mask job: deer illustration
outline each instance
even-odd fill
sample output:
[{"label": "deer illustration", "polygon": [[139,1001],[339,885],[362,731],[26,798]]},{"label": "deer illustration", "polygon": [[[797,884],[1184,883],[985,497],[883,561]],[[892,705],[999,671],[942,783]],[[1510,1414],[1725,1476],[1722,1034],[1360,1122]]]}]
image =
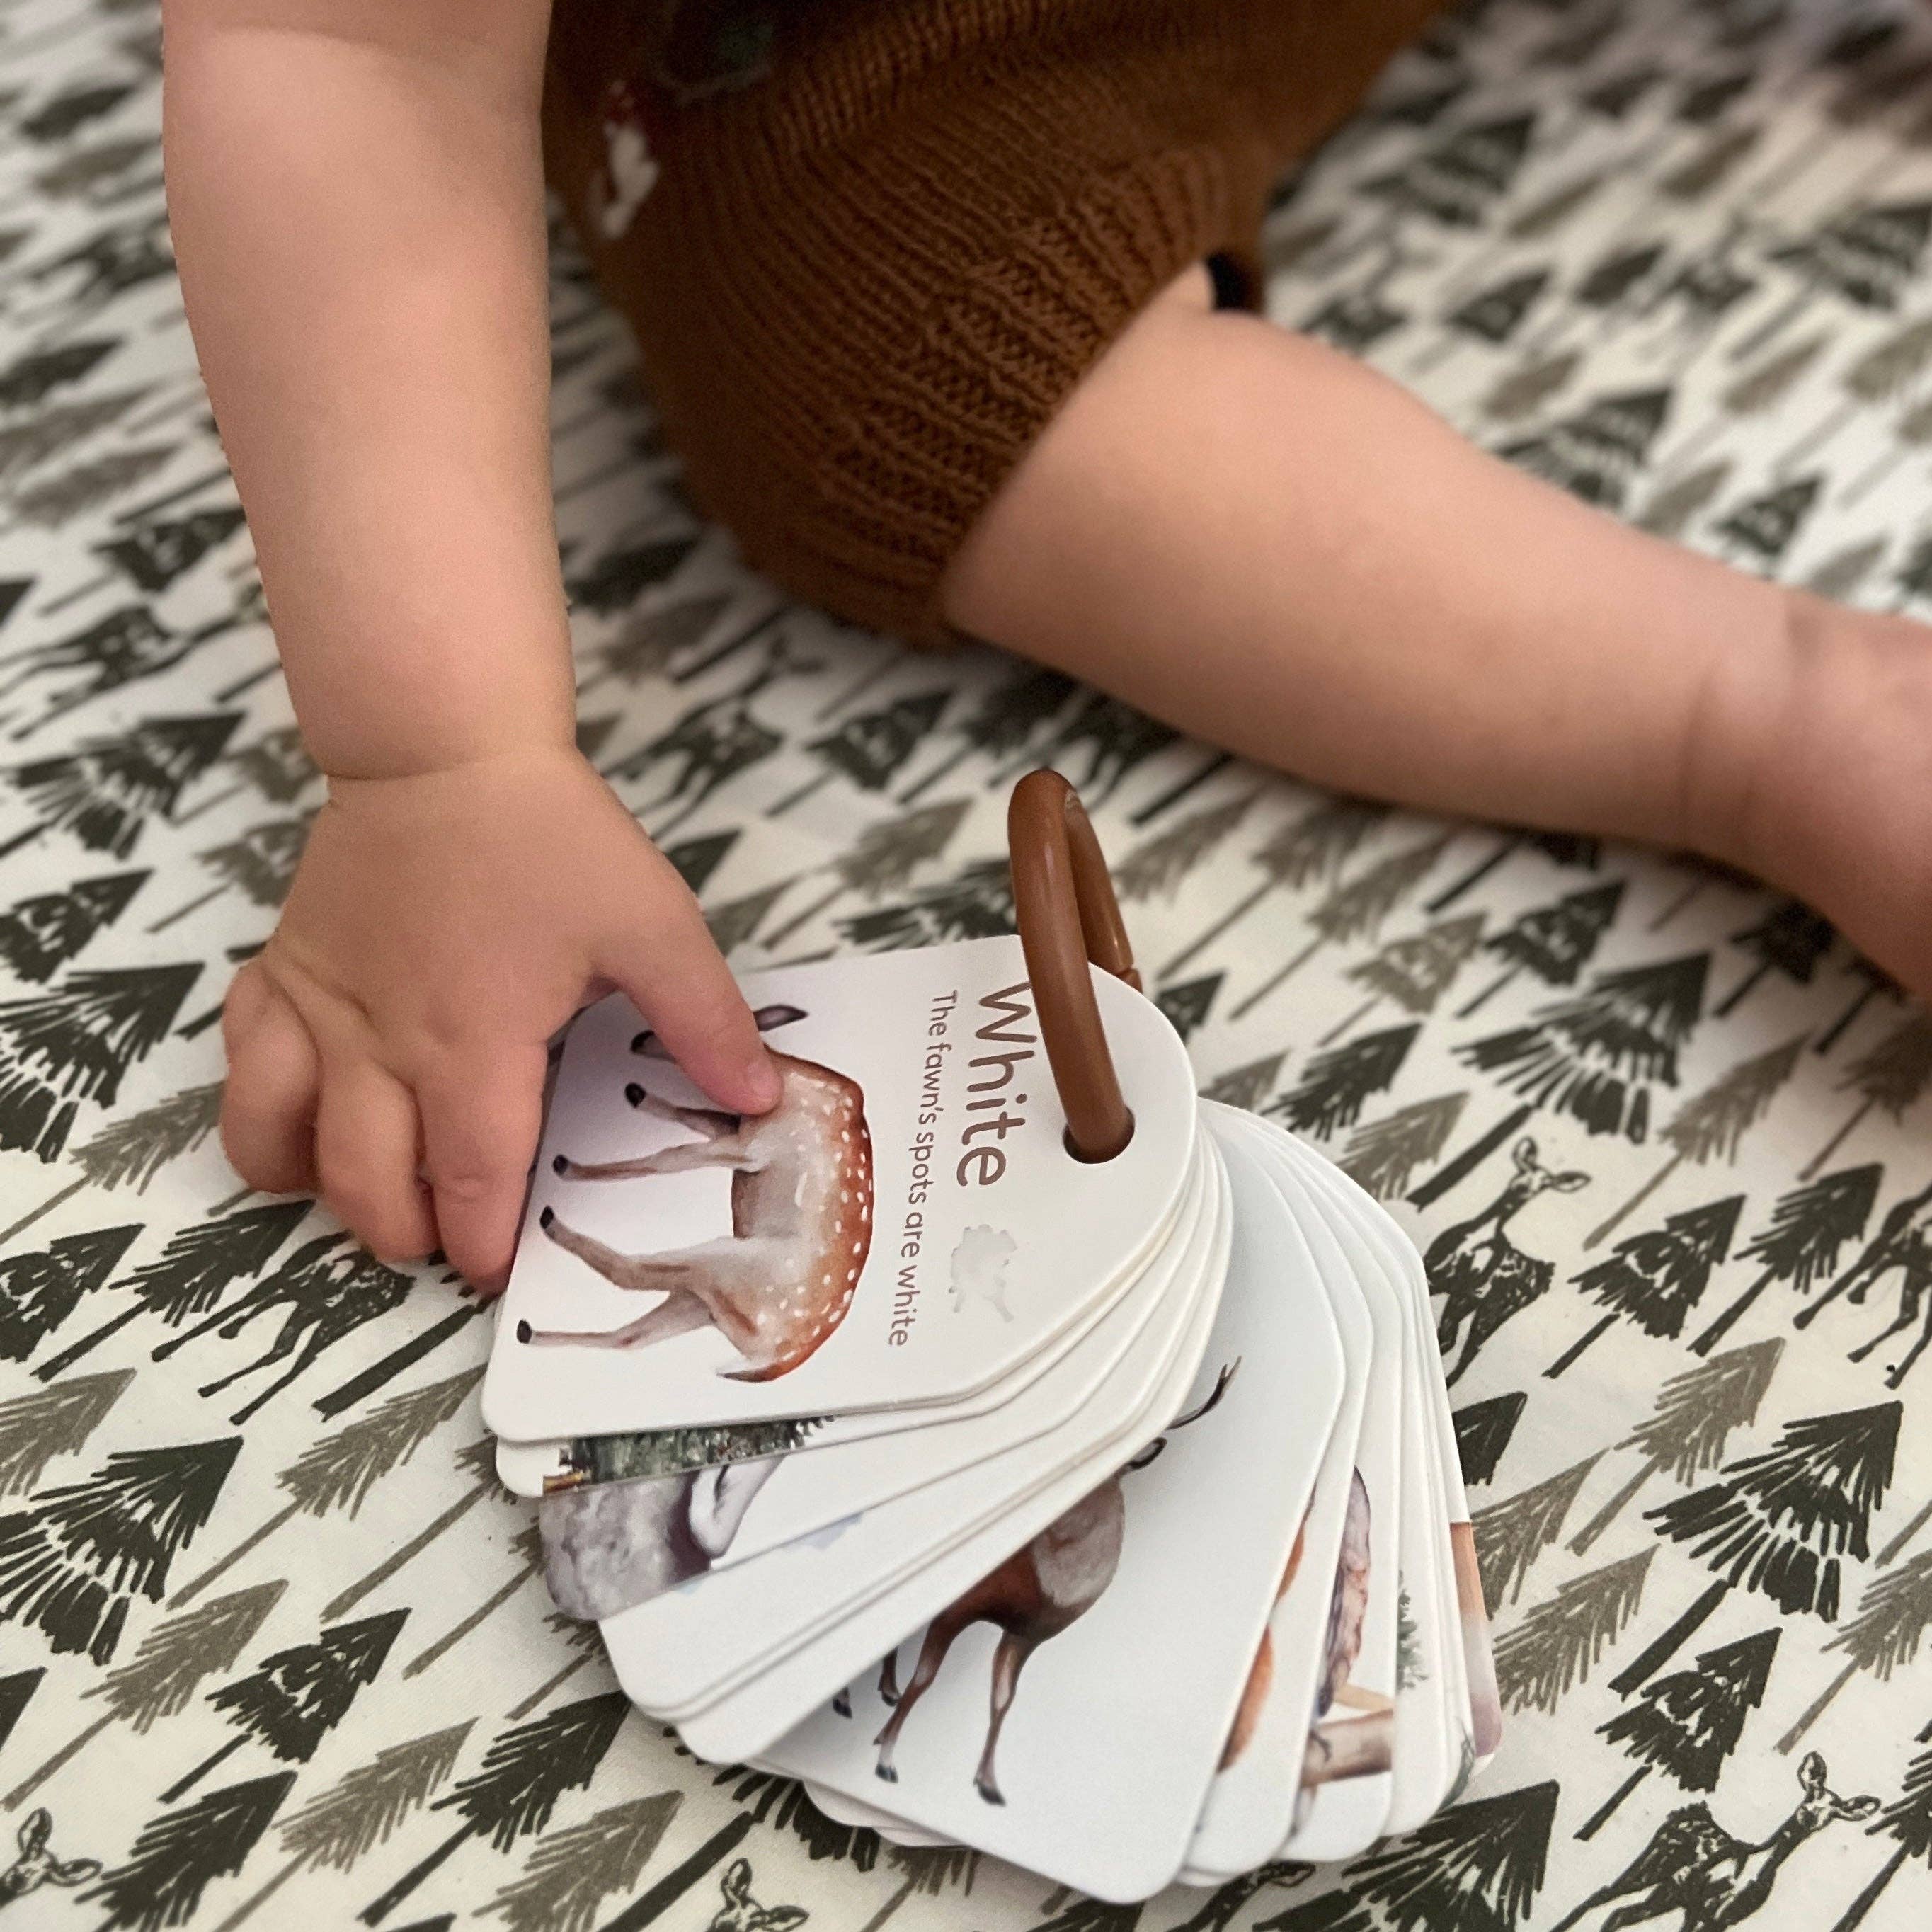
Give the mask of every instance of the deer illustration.
[{"label": "deer illustration", "polygon": [[62,1861],[46,1850],[53,1821],[46,1808],[37,1808],[20,1824],[16,1840],[20,1855],[12,1865],[0,1871],[0,1910],[46,1884],[68,1888],[81,1885],[100,1874],[100,1862],[91,1858]]},{"label": "deer illustration", "polygon": [[989,1726],[975,1776],[975,1786],[986,1803],[1004,1804],[994,1769],[998,1743],[1023,1668],[1034,1649],[1077,1622],[1104,1594],[1118,1570],[1126,1520],[1121,1476],[1152,1463],[1173,1432],[1202,1418],[1218,1404],[1240,1365],[1239,1359],[1221,1369],[1212,1392],[1196,1408],[1174,1420],[1168,1430],[1113,1476],[1078,1501],[934,1618],[926,1632],[913,1675],[902,1694],[896,1680],[897,1646],[882,1661],[878,1691],[892,1713],[878,1737],[877,1776],[889,1783],[897,1781],[892,1761],[896,1742],[913,1708],[938,1675],[952,1642],[975,1622],[992,1622],[1003,1632],[992,1662]]},{"label": "deer illustration", "polygon": [[786,1932],[806,1922],[809,1914],[803,1909],[794,1906],[763,1908],[749,1895],[752,1872],[749,1862],[740,1856],[728,1866],[719,1881],[724,1903],[712,1922],[708,1932]]},{"label": "deer illustration", "polygon": [[1553,1279],[1553,1264],[1522,1253],[1503,1232],[1510,1220],[1532,1200],[1545,1192],[1570,1192],[1587,1185],[1591,1177],[1580,1171],[1552,1172],[1540,1165],[1535,1140],[1526,1136],[1512,1150],[1515,1173],[1497,1196],[1474,1216],[1444,1229],[1430,1244],[1425,1258],[1432,1292],[1444,1297],[1444,1306],[1438,1329],[1438,1345],[1446,1357],[1466,1330],[1462,1354],[1446,1379],[1453,1384],[1466,1370],[1485,1342],[1505,1322],[1547,1293]]},{"label": "deer illustration", "polygon": [[202,1335],[218,1330],[224,1339],[233,1340],[260,1317],[279,1309],[287,1311],[275,1340],[262,1356],[201,1388],[206,1397],[295,1354],[296,1359],[287,1371],[236,1412],[230,1420],[239,1425],[304,1372],[326,1349],[363,1324],[400,1305],[408,1297],[411,1278],[380,1263],[359,1248],[340,1255],[331,1252],[348,1237],[338,1234],[323,1236],[296,1252],[286,1263],[244,1295],[152,1352],[158,1361]]},{"label": "deer illustration", "polygon": [[1898,1316],[1888,1327],[1850,1353],[1850,1359],[1861,1362],[1892,1337],[1910,1329],[1925,1310],[1925,1330],[1887,1376],[1888,1386],[1897,1389],[1932,1340],[1932,1306],[1928,1304],[1928,1290],[1932,1288],[1932,1183],[1894,1204],[1856,1262],[1796,1317],[1796,1326],[1808,1327],[1824,1306],[1842,1294],[1850,1303],[1863,1303],[1871,1289],[1895,1269],[1902,1276]]},{"label": "deer illustration", "polygon": [[[634,1082],[625,1092],[634,1108],[688,1130],[700,1138],[632,1160],[583,1164],[557,1156],[553,1170],[563,1179],[603,1180],[637,1178],[722,1167],[731,1172],[732,1236],[658,1256],[628,1256],[566,1226],[546,1206],[539,1223],[550,1238],[619,1287],[664,1298],[638,1319],[610,1331],[539,1330],[520,1321],[515,1334],[524,1343],[629,1348],[645,1346],[709,1325],[719,1330],[745,1358],[745,1366],[722,1372],[733,1379],[762,1382],[788,1374],[808,1359],[841,1324],[870,1250],[872,1201],[872,1154],[860,1088],[846,1076],[815,1063],[780,1053],[772,1056],[782,1080],[779,1104],[764,1116],[744,1117],[668,1105]],[[796,1007],[771,1006],[754,1016],[761,1031],[805,1017]],[[668,1058],[654,1033],[638,1034],[632,1051],[650,1058]]]},{"label": "deer illustration", "polygon": [[1619,1876],[1586,1899],[1552,1929],[1564,1932],[1600,1905],[1625,1900],[1602,1920],[1600,1932],[1615,1932],[1673,1910],[1682,1913],[1679,1932],[1725,1932],[1755,1914],[1768,1899],[1782,1866],[1804,1840],[1837,1820],[1864,1819],[1878,1810],[1880,1800],[1870,1796],[1844,1799],[1826,1787],[1827,1768],[1822,1758],[1812,1752],[1802,1760],[1798,1774],[1804,1796],[1790,1815],[1765,1840],[1754,1843],[1736,1838],[1716,1823],[1706,1803],[1694,1802],[1672,1811],[1658,1826],[1649,1843]]},{"label": "deer illustration", "polygon": [[706,1571],[728,1550],[753,1502],[785,1458],[776,1456],[686,1472],[671,1477],[566,1488],[547,1495],[541,1508],[545,1577],[552,1598],[564,1614],[590,1622],[644,1601]]}]

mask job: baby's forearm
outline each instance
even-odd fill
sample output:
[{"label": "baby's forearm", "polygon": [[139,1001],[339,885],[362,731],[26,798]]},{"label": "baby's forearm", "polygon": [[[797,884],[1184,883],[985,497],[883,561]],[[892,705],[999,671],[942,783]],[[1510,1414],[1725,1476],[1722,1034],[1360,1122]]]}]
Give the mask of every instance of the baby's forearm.
[{"label": "baby's forearm", "polygon": [[278,641],[303,730],[319,763],[337,776],[383,776],[443,768],[532,742],[569,743],[573,688],[550,499],[547,288],[538,115],[547,0],[170,0],[166,10],[166,155],[171,214],[188,309],[224,443],[249,515]]}]

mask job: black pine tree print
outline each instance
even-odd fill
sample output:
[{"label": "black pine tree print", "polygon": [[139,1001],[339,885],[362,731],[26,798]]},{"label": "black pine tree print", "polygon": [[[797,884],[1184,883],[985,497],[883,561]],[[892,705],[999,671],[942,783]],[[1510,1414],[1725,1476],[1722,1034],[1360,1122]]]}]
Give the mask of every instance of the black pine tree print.
[{"label": "black pine tree print", "polygon": [[1735,1160],[1742,1136],[1760,1120],[1795,1070],[1806,1041],[1802,1034],[1738,1063],[1707,1088],[1682,1104],[1660,1136],[1673,1151],[1655,1174],[1585,1238],[1586,1249],[1596,1246],[1672,1176],[1686,1160],[1702,1166],[1720,1155],[1729,1162]]},{"label": "black pine tree print", "polygon": [[131,1658],[82,1694],[104,1700],[105,1711],[0,1800],[15,1807],[104,1731],[118,1723],[144,1735],[158,1721],[184,1711],[206,1678],[232,1667],[284,1593],[287,1585],[278,1580],[216,1598],[194,1611],[166,1619],[146,1634]]},{"label": "black pine tree print", "polygon": [[1515,334],[1550,283],[1551,271],[1546,266],[1516,273],[1465,299],[1444,317],[1444,326],[1492,346],[1505,344]]},{"label": "black pine tree print", "polygon": [[628,614],[614,636],[592,651],[602,668],[578,683],[579,698],[613,676],[632,688],[669,668],[679,654],[707,638],[733,600],[728,592],[703,593],[657,604]]},{"label": "black pine tree print", "polygon": [[[232,1281],[260,1270],[309,1210],[310,1202],[285,1202],[217,1217],[173,1234],[161,1256],[137,1268],[118,1287],[130,1288],[137,1298],[134,1304],[44,1364],[34,1372],[41,1380],[51,1380],[151,1307],[172,1325],[210,1306]],[[328,1237],[331,1246],[346,1238]]]},{"label": "black pine tree print", "polygon": [[1618,1132],[1640,1144],[1648,1132],[1650,1081],[1676,1084],[1678,1053],[1697,1022],[1708,966],[1708,955],[1700,953],[1598,974],[1585,993],[1538,1009],[1528,1024],[1459,1047],[1456,1052],[1479,1070],[1499,1072],[1505,1085],[1541,1106],[1552,1106],[1580,1121],[1592,1134]]},{"label": "black pine tree print", "polygon": [[1486,855],[1430,898],[1423,909],[1431,914],[1441,912],[1466,896],[1526,847],[1539,851],[1557,866],[1594,870],[1600,856],[1600,842],[1592,837],[1567,833],[1538,832],[1518,830],[1507,832]]},{"label": "black pine tree print", "polygon": [[1616,1642],[1639,1608],[1654,1550],[1646,1550],[1560,1584],[1552,1598],[1531,1608],[1522,1621],[1496,1640],[1495,1660],[1499,1693],[1505,1710],[1554,1712],[1568,1690],[1588,1678],[1607,1648]]},{"label": "black pine tree print", "polygon": [[218,758],[243,716],[238,711],[145,720],[122,736],[89,740],[74,752],[14,767],[10,781],[38,814],[39,823],[0,847],[0,854],[51,830],[69,830],[86,848],[124,859],[133,850],[150,816],[172,817],[182,792]]},{"label": "black pine tree print", "polygon": [[1903,610],[1932,590],[1932,537],[1919,538],[1914,543],[1893,578],[1895,592],[1892,608]]},{"label": "black pine tree print", "polygon": [[1334,880],[1362,842],[1388,816],[1388,807],[1346,798],[1329,800],[1281,828],[1250,856],[1264,875],[1262,881],[1160,968],[1157,977],[1165,981],[1238,923],[1273,892]]},{"label": "black pine tree print", "polygon": [[1407,1836],[1349,1866],[1346,1897],[1379,1909],[1376,1924],[1393,1932],[1508,1932],[1528,1921],[1544,1881],[1549,1846],[1559,1792],[1556,1783],[1550,1782],[1456,1804]]},{"label": "black pine tree print", "polygon": [[197,964],[73,973],[54,989],[0,1004],[0,1148],[34,1152],[46,1161],[61,1154],[83,1100],[112,1106],[124,1073],[164,1039],[202,969]]},{"label": "black pine tree print", "polygon": [[500,1890],[485,1910],[489,1916],[502,1918],[510,1932],[590,1932],[604,1898],[634,1887],[681,1806],[683,1793],[673,1790],[611,1806],[576,1826],[548,1835],[537,1845],[521,1876]]},{"label": "black pine tree print", "polygon": [[1484,947],[1508,962],[1504,972],[1457,1012],[1457,1018],[1468,1017],[1526,970],[1548,986],[1574,986],[1616,917],[1625,890],[1624,881],[1616,880],[1570,893],[1555,902],[1524,912],[1507,928],[1484,941]]},{"label": "black pine tree print", "polygon": [[631,1708],[622,1692],[612,1692],[573,1703],[500,1736],[492,1744],[479,1771],[436,1802],[435,1809],[454,1809],[463,1821],[452,1834],[358,1916],[362,1923],[376,1926],[469,1839],[488,1835],[497,1850],[507,1850],[519,1836],[542,1829],[564,1792],[588,1786]]},{"label": "black pine tree print", "polygon": [[1858,1103],[1813,1158],[1798,1171],[1800,1179],[1810,1179],[1874,1109],[1881,1109],[1898,1122],[1932,1083],[1932,1016],[1922,1012],[1910,1015],[1875,1046],[1850,1064],[1839,1084],[1840,1090],[1857,1094]]},{"label": "black pine tree print", "polygon": [[61,1324],[83,1297],[100,1286],[142,1230],[137,1223],[59,1237],[43,1250],[0,1258],[0,1360],[24,1361],[43,1338]]},{"label": "black pine tree print", "polygon": [[1804,286],[1790,303],[1767,320],[1733,352],[1739,357],[1750,355],[1796,319],[1816,292],[1831,293],[1856,308],[1880,311],[1894,310],[1916,272],[1932,232],[1932,202],[1907,201],[1858,206],[1826,220],[1808,238],[1771,251],[1769,260],[1797,271]]},{"label": "black pine tree print", "polygon": [[851,944],[869,950],[885,950],[937,945],[955,940],[997,936],[1014,930],[1014,912],[1010,865],[1004,856],[973,862],[953,878],[919,891],[908,899],[838,921],[839,932]]},{"label": "black pine tree print", "polygon": [[1000,760],[1021,754],[1040,727],[1056,717],[1077,688],[1072,680],[1056,671],[1028,670],[988,692],[956,728],[962,742],[945,760],[928,771],[901,795],[902,802],[910,805],[974,754]]},{"label": "black pine tree print", "polygon": [[605,618],[622,614],[646,590],[669,578],[696,547],[698,539],[692,535],[681,534],[668,538],[645,538],[606,551],[583,572],[566,578],[566,587],[572,604],[581,610]]},{"label": "black pine tree print", "polygon": [[1842,1559],[1867,1560],[1868,1523],[1891,1484],[1902,1408],[1895,1402],[1798,1420],[1786,1426],[1773,1448],[1726,1465],[1714,1482],[1646,1512],[1661,1534],[1683,1546],[1718,1579],[1612,1685],[1624,1694],[1659,1670],[1735,1587],[1749,1588],[1774,1601],[1788,1618],[1804,1613],[1835,1622],[1840,1606]]},{"label": "black pine tree print", "polygon": [[1495,200],[1509,190],[1526,156],[1534,132],[1534,115],[1525,112],[1472,124],[1426,147],[1396,172],[1372,178],[1360,184],[1360,192],[1388,200],[1397,211],[1415,212],[1448,227],[1480,226]]},{"label": "black pine tree print", "polygon": [[172,1562],[208,1520],[241,1444],[239,1436],[204,1442],[117,1453],[93,1478],[50,1490],[24,1508],[0,1518],[0,1618],[38,1625],[57,1653],[86,1650],[98,1664],[113,1655],[132,1594],[160,1599]]},{"label": "black pine tree print", "polygon": [[1787,1754],[1795,1748],[1858,1671],[1888,1683],[1895,1672],[1912,1664],[1932,1628],[1932,1552],[1907,1559],[1870,1580],[1862,1593],[1858,1610],[1828,1641],[1823,1649],[1842,1652],[1848,1660],[1778,1741],[1778,1750]]},{"label": "black pine tree print", "polygon": [[55,1456],[80,1450],[133,1380],[133,1370],[119,1370],[64,1382],[51,1390],[23,1394],[0,1402],[0,1497],[32,1490]]},{"label": "black pine tree print", "polygon": [[1517,1600],[1534,1560],[1560,1536],[1566,1516],[1600,1457],[1594,1454],[1509,1498],[1475,1513],[1471,1521],[1486,1604],[1494,1612],[1505,1600]]},{"label": "black pine tree print", "polygon": [[1714,531],[1734,549],[1770,570],[1776,568],[1818,502],[1826,484],[1823,473],[1815,472],[1780,484],[1738,506],[1715,524]]},{"label": "black pine tree print", "polygon": [[44,348],[29,348],[0,370],[0,408],[11,410],[28,407],[44,400],[56,390],[80,380],[120,345],[116,338],[107,337],[84,339]]},{"label": "black pine tree print", "polygon": [[176,519],[159,518],[136,525],[124,534],[89,548],[138,590],[152,595],[164,592],[244,526],[244,516],[238,506],[226,506],[192,512]]},{"label": "black pine tree print", "polygon": [[[1063,766],[1077,750],[1086,754],[1082,770],[1067,774],[1091,808],[1106,804],[1132,771],[1178,740],[1178,733],[1137,710],[1102,693],[1088,695],[1068,720],[1050,736],[1036,758],[1022,762]],[[1010,770],[994,781],[998,783],[1012,774]]]},{"label": "black pine tree print", "polygon": [[[37,1370],[43,1380],[56,1377],[143,1313],[152,1313],[173,1328],[208,1310],[235,1281],[258,1274],[307,1216],[312,1203],[296,1199],[247,1209],[190,1226],[172,1235],[160,1255],[134,1270],[118,1287],[130,1298],[130,1304]],[[332,1247],[340,1237],[326,1238]]]},{"label": "black pine tree print", "polygon": [[1616,1446],[1640,1452],[1640,1466],[1569,1544],[1574,1552],[1585,1554],[1652,1477],[1666,1469],[1680,1485],[1716,1467],[1734,1430],[1752,1425],[1784,1350],[1782,1339],[1777,1339],[1728,1352],[1670,1379],[1663,1387],[1652,1415]]},{"label": "black pine tree print", "polygon": [[1894,1846],[1884,1864],[1850,1904],[1830,1932],[1854,1932],[1906,1863],[1918,1859],[1932,1868],[1932,1750],[1921,1753],[1907,1768],[1900,1797],[1884,1808],[1868,1832],[1872,1835],[1890,1838]]},{"label": "black pine tree print", "polygon": [[172,1803],[244,1744],[257,1742],[279,1762],[306,1762],[350,1709],[360,1691],[376,1679],[409,1612],[406,1607],[324,1630],[317,1641],[272,1654],[254,1672],[210,1693],[207,1701],[225,1715],[237,1733],[160,1795],[160,1802]]},{"label": "black pine tree print", "polygon": [[1932,322],[1921,318],[1907,323],[1880,340],[1849,364],[1839,380],[1845,396],[1825,418],[1798,440],[1779,460],[1780,470],[1822,450],[1861,410],[1886,403],[1912,384],[1932,362]]},{"label": "black pine tree print", "polygon": [[868,827],[850,848],[832,862],[832,884],[769,934],[766,944],[778,946],[794,931],[808,923],[848,892],[857,892],[874,902],[904,887],[922,866],[944,855],[970,809],[970,800],[959,799],[916,808]]},{"label": "black pine tree print", "polygon": [[0,1678],[0,1748],[3,1748],[46,1672],[43,1665]]},{"label": "black pine tree print", "polygon": [[1156,997],[1156,1004],[1184,1041],[1189,1040],[1208,1018],[1226,976],[1219,971],[1162,989]]},{"label": "black pine tree print", "polygon": [[1831,947],[1836,934],[1830,924],[1796,901],[1785,900],[1774,906],[1757,923],[1733,935],[1732,942],[1756,956],[1756,963],[1745,976],[1712,1009],[1714,1018],[1728,1015],[1772,971],[1781,972],[1798,985],[1810,985],[1820,961]]},{"label": "black pine tree print", "polygon": [[1461,1116],[1468,1098],[1467,1093],[1457,1093],[1414,1103],[1358,1130],[1338,1165],[1371,1195],[1384,1201],[1406,1193],[1415,1168],[1437,1160]]},{"label": "black pine tree print", "polygon": [[1466,1483],[1471,1486],[1484,1486],[1491,1481],[1513,1436],[1526,1402],[1526,1394],[1519,1390],[1486,1400],[1455,1412],[1452,1418],[1458,1457]]},{"label": "black pine tree print", "polygon": [[279,1828],[287,1861],[268,1882],[222,1922],[216,1932],[232,1932],[299,1871],[311,1864],[346,1872],[422,1807],[446,1781],[476,1722],[472,1720],[382,1750],[368,1763],[356,1767],[291,1816]]},{"label": "black pine tree print", "polygon": [[195,1912],[208,1884],[238,1871],[266,1830],[296,1777],[288,1772],[223,1788],[175,1811],[165,1813],[143,1828],[127,1863],[108,1872],[82,1899],[104,1901],[107,1914],[102,1927],[135,1928],[135,1932],[155,1932],[184,1923]]},{"label": "black pine tree print", "polygon": [[825,770],[770,808],[769,815],[777,817],[818,790],[835,776],[842,775],[862,790],[877,791],[886,788],[939,720],[952,694],[948,687],[940,687],[900,698],[877,710],[854,715],[825,736],[807,741],[803,748],[818,756]]},{"label": "black pine tree print", "polygon": [[1834,1272],[1843,1244],[1863,1236],[1884,1174],[1882,1166],[1874,1163],[1858,1168],[1840,1170],[1790,1190],[1778,1199],[1769,1224],[1741,1252],[1741,1258],[1758,1261],[1762,1269],[1751,1285],[1690,1344],[1693,1353],[1706,1355],[1774,1281],[1784,1282],[1801,1296],[1808,1294],[1814,1282]]},{"label": "black pine tree print", "polygon": [[1660,1678],[1645,1688],[1640,1698],[1599,1727],[1599,1735],[1619,1744],[1638,1766],[1576,1833],[1579,1838],[1592,1838],[1652,1771],[1660,1769],[1684,1791],[1702,1793],[1714,1791],[1725,1762],[1739,1742],[1747,1717],[1760,1706],[1781,1632],[1774,1626],[1756,1635],[1702,1654],[1692,1668]]},{"label": "black pine tree print", "polygon": [[1670,415],[1672,393],[1666,388],[1619,393],[1598,400],[1538,435],[1505,443],[1498,452],[1505,459],[1594,504],[1610,508],[1621,508],[1635,474],[1643,466]]},{"label": "black pine tree print", "polygon": [[1391,1086],[1420,1030],[1418,1022],[1367,1035],[1316,1056],[1310,1062],[1298,1085],[1262,1111],[1284,1120],[1294,1131],[1325,1138],[1340,1128],[1354,1125],[1368,1099]]},{"label": "black pine tree print", "polygon": [[787,878],[708,910],[705,915],[706,926],[719,952],[728,958],[735,950],[753,940],[765,918],[794,881]]},{"label": "black pine tree print", "polygon": [[1745,1198],[1741,1194],[1667,1216],[1660,1227],[1623,1239],[1609,1257],[1584,1270],[1575,1278],[1579,1288],[1608,1311],[1544,1372],[1552,1378],[1562,1374],[1622,1316],[1654,1339],[1676,1340],[1708,1286],[1711,1274],[1726,1258]]},{"label": "black pine tree print", "polygon": [[46,982],[58,969],[76,956],[97,934],[114,923],[150,875],[143,870],[80,880],[64,891],[36,895],[17,901],[0,919],[0,956],[20,979],[36,984]]}]

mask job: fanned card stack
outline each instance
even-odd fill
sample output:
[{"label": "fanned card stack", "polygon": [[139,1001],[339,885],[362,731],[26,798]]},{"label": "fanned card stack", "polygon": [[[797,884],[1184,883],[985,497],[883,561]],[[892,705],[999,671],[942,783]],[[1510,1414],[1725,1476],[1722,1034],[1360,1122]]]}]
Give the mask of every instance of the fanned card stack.
[{"label": "fanned card stack", "polygon": [[1063,780],[1036,773],[1015,795],[1013,858],[1022,935],[778,969],[742,982],[784,1080],[781,1103],[760,1118],[722,1114],[685,1078],[620,995],[584,1012],[565,1045],[525,1226],[483,1393],[503,1480],[537,1502],[550,1590],[565,1612],[596,1622],[625,1691],[706,1760],[751,1762],[800,1778],[823,1810],[909,1844],[959,1841],[1110,1901],[1142,1899],[1175,1881],[1215,1885],[1271,1860],[1344,1858],[1450,1803],[1496,1745],[1500,1720],[1466,1500],[1419,1256],[1383,1210],[1324,1159],[1272,1123],[1198,1098],[1184,1043],[1132,978],[1092,833]]}]

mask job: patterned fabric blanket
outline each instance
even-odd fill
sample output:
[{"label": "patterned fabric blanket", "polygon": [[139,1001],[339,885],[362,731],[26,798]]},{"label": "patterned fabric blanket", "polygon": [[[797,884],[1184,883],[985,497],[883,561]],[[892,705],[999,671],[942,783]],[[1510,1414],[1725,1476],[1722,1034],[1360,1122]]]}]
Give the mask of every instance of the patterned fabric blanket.
[{"label": "patterned fabric blanket", "polygon": [[[1004,929],[1001,805],[1013,774],[1051,760],[1089,799],[1151,980],[1214,1094],[1284,1118],[1458,1258],[1455,1395],[1510,1722],[1500,1757],[1459,1808],[1341,1870],[1274,1867],[1226,1890],[1104,1909],[965,1852],[898,1850],[824,1822],[782,1781],[697,1765],[616,1695],[592,1634],[548,1612],[528,1510],[498,1489],[475,1402],[489,1325],[436,1270],[399,1274],[355,1254],[322,1213],[241,1195],[213,1140],[226,976],[268,931],[319,796],[277,675],[251,558],[183,326],[160,190],[157,24],[148,0],[3,0],[0,54],[0,1902],[10,1926],[634,1928],[1408,1932],[1627,1924],[1922,1928],[1932,1893],[1932,1024],[1803,908],[1670,855],[1385,812],[1228,760],[1108,700],[990,652],[922,657],[778,603],[684,504],[618,326],[561,248],[554,286],[558,500],[580,664],[583,742],[700,894],[718,939],[744,964]],[[1910,609],[1932,589],[1932,17],[1911,0],[1493,0],[1448,22],[1282,198],[1272,221],[1272,313],[1377,362],[1488,446],[1646,526],[1839,596]],[[1576,1171],[1587,1188],[1540,1193],[1519,1178]]]}]

